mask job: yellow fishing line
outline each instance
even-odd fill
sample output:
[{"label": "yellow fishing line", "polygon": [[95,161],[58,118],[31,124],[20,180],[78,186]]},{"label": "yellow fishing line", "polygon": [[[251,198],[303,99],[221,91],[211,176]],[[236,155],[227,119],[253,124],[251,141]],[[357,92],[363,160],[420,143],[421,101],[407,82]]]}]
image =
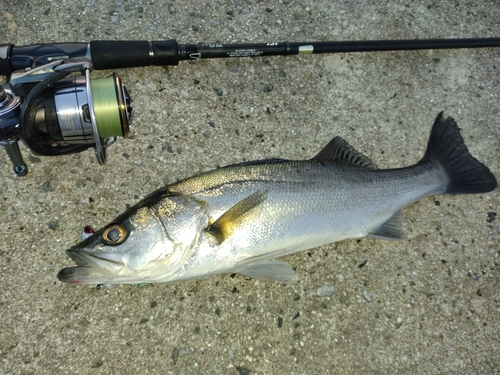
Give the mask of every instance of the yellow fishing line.
[{"label": "yellow fishing line", "polygon": [[110,77],[94,79],[90,81],[95,116],[100,138],[105,138],[115,136],[124,136],[120,112],[118,95],[114,77],[110,75]]}]

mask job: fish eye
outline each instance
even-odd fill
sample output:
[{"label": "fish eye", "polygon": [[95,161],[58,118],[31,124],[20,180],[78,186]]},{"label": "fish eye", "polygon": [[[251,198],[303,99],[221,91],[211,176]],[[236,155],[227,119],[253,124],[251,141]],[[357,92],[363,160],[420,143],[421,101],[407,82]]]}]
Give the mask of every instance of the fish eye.
[{"label": "fish eye", "polygon": [[127,238],[128,230],[123,224],[115,223],[109,225],[103,232],[102,237],[104,241],[111,245],[116,245],[121,243]]}]

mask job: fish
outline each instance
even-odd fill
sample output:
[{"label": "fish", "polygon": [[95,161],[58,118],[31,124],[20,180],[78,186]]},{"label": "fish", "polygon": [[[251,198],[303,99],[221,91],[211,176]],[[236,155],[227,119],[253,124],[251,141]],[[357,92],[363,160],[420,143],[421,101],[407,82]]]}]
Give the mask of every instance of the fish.
[{"label": "fish", "polygon": [[77,284],[103,284],[109,286],[124,284],[156,283],[198,279],[222,273],[234,273],[253,278],[287,283],[297,281],[298,277],[290,264],[276,258],[346,239],[373,238],[388,240],[404,240],[402,228],[404,207],[430,196],[445,194],[478,194],[493,191],[497,186],[497,180],[488,168],[469,153],[455,121],[441,112],[434,122],[423,159],[411,166],[392,169],[380,169],[367,157],[359,152],[340,137],[335,137],[311,160],[272,159],[241,163],[212,170],[168,185],[154,192],[76,245],[65,251],[77,266],[61,269],[57,275],[59,281]]}]

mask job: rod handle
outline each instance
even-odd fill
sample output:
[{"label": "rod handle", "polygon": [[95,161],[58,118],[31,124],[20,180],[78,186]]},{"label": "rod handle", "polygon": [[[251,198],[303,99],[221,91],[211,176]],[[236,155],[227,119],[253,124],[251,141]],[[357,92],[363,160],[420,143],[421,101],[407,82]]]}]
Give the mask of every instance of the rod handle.
[{"label": "rod handle", "polygon": [[91,58],[94,68],[98,70],[105,69],[115,69],[122,68],[141,67],[154,65],[158,66],[173,65],[177,65],[179,61],[179,48],[176,40],[156,41],[151,42],[147,41],[111,41],[94,41],[90,42],[90,52]]}]

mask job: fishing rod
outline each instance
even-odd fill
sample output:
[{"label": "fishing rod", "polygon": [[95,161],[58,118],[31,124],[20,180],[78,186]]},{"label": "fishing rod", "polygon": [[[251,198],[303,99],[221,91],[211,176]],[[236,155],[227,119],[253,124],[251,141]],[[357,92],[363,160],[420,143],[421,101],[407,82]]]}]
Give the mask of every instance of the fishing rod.
[{"label": "fishing rod", "polygon": [[88,43],[63,43],[16,46],[12,44],[0,44],[0,75],[7,76],[6,83],[0,87],[0,143],[5,148],[17,175],[24,176],[28,171],[17,144],[20,139],[37,155],[54,156],[75,153],[94,147],[99,165],[106,162],[106,149],[120,136],[127,138],[132,110],[132,99],[118,76],[114,74],[109,77],[91,79],[90,74],[92,70],[98,70],[153,66],[174,66],[185,60],[311,54],[388,51],[500,47],[500,38],[470,38],[463,39],[382,40],[372,41],[290,42],[251,43],[237,44],[179,44],[175,40],[157,41],[92,41]]},{"label": "fishing rod", "polygon": [[89,43],[68,43],[42,44],[17,47],[11,44],[0,44],[0,75],[7,75],[15,71],[42,65],[54,60],[77,59],[89,59],[95,70],[128,68],[132,67],[159,66],[177,65],[180,61],[201,59],[311,54],[413,50],[474,48],[500,47],[500,38],[470,38],[464,39],[381,40],[373,41],[294,42],[284,42],[229,44],[214,43],[210,44],[178,44],[175,40],[159,41],[93,41]]}]

